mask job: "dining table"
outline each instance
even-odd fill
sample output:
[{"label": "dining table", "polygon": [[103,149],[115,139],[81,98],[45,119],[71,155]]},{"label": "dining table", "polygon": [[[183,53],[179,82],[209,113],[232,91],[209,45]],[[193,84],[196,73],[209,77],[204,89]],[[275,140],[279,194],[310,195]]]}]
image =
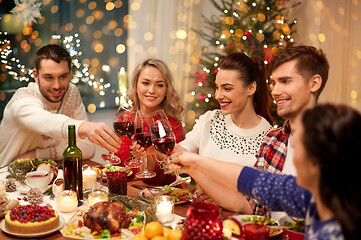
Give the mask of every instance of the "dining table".
[{"label": "dining table", "polygon": [[[139,179],[133,179],[127,183],[127,196],[131,197],[138,196],[142,190],[148,187],[155,187],[149,185],[145,183]],[[186,218],[187,212],[191,201],[190,201],[174,206],[174,211],[175,215],[178,220]],[[45,236],[30,238],[26,238],[29,239],[56,240],[63,240],[68,239],[62,235],[60,231],[56,231]],[[0,240],[6,240],[25,239],[23,238],[15,237],[0,230]],[[49,203],[53,208],[57,210],[56,202],[55,198],[51,200],[49,196],[44,196],[44,201],[42,205],[45,203]],[[225,218],[229,216],[236,215],[240,215],[233,212],[228,211],[220,207],[221,218]],[[83,160],[83,165],[91,166],[92,167],[100,165],[100,163],[90,160]],[[75,213],[61,213],[60,211],[59,215],[65,219],[65,222],[71,218]],[[21,205],[29,203],[23,202],[19,198],[17,193],[6,193],[6,197],[12,199],[15,195],[20,201]],[[283,240],[287,238],[283,233],[275,237],[270,238],[272,239],[277,240]],[[5,181],[4,177],[6,174],[0,172],[0,179]],[[182,184],[182,186],[177,186],[187,188],[186,184]],[[237,239],[236,237],[231,239]]]}]

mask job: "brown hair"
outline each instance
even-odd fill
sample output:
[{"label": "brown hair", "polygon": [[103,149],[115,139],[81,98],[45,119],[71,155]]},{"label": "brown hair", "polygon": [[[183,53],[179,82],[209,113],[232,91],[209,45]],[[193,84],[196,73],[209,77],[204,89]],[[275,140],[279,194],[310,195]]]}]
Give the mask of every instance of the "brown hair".
[{"label": "brown hair", "polygon": [[319,89],[316,93],[316,100],[323,90],[328,79],[329,65],[327,58],[323,51],[316,48],[312,46],[308,46],[300,45],[301,46],[290,47],[279,53],[275,57],[271,62],[269,66],[269,72],[271,76],[274,70],[280,66],[285,63],[293,60],[297,60],[297,65],[296,65],[298,73],[307,81],[312,77],[317,74],[321,76],[322,80],[321,85]]},{"label": "brown hair", "polygon": [[302,141],[309,156],[308,159],[316,165],[319,165],[320,173],[319,190],[322,202],[330,209],[341,226],[345,239],[361,239],[361,186],[359,178],[359,164],[360,156],[358,149],[361,145],[361,115],[350,107],[343,105],[322,104],[312,109],[305,111],[302,120],[304,128]]},{"label": "brown hair", "polygon": [[62,47],[58,45],[54,44],[50,44],[41,48],[36,52],[35,57],[35,68],[38,72],[40,68],[40,64],[41,60],[46,59],[50,59],[56,62],[56,63],[60,63],[62,61],[66,61],[68,65],[69,71],[71,70],[71,65],[72,67],[71,61],[71,57],[68,51]]},{"label": "brown hair", "polygon": [[234,70],[238,71],[239,75],[239,80],[245,83],[246,86],[250,85],[252,82],[256,82],[257,87],[253,97],[253,101],[255,112],[259,115],[263,117],[272,125],[272,119],[269,112],[268,108],[269,90],[268,86],[266,82],[265,67],[263,61],[260,57],[254,56],[252,59],[245,54],[241,52],[237,52],[229,55],[220,62],[220,69],[229,70]]},{"label": "brown hair", "polygon": [[161,104],[161,108],[165,111],[166,114],[171,116],[179,120],[180,120],[182,111],[183,111],[183,107],[179,96],[173,86],[173,81],[174,83],[173,77],[169,69],[166,64],[162,61],[157,59],[148,59],[143,62],[136,67],[133,73],[132,80],[132,88],[129,90],[128,95],[129,99],[133,102],[133,104],[136,109],[140,109],[139,99],[137,95],[137,84],[139,76],[141,72],[145,67],[149,66],[154,67],[160,71],[167,87],[166,94],[164,99]]}]

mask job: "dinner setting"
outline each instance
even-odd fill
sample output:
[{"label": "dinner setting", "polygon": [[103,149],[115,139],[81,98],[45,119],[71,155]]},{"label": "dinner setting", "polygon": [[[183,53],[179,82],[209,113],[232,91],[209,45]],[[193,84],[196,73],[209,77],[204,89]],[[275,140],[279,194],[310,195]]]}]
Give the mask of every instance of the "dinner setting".
[{"label": "dinner setting", "polygon": [[360,22],[361,4],[359,0],[337,1],[313,0],[167,0],[0,0],[0,239],[83,240],[93,239],[158,240],[361,240],[361,190],[357,149],[361,146],[361,81],[357,80],[361,74]]}]

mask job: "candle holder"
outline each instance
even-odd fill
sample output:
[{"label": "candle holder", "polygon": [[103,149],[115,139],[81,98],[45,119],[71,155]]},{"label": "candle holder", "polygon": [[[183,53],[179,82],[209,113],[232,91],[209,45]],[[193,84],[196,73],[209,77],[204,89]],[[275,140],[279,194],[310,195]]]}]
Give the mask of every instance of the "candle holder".
[{"label": "candle holder", "polygon": [[93,170],[89,167],[82,171],[83,179],[83,188],[86,189],[92,189],[96,187],[97,183],[97,175],[96,171]]},{"label": "candle holder", "polygon": [[174,208],[175,198],[171,196],[165,195],[161,196],[156,196],[154,199],[155,206],[156,216],[159,222],[164,223],[173,221],[174,215]]},{"label": "candle holder", "polygon": [[187,212],[187,216],[185,224],[183,233],[182,240],[188,240],[217,239],[222,239],[222,224],[220,216],[219,208],[217,205],[210,203],[206,203],[202,201],[192,202]]},{"label": "candle holder", "polygon": [[57,206],[60,212],[66,213],[69,212],[73,212],[77,210],[78,203],[77,194],[75,191],[70,190],[66,190],[58,194],[57,199]]},{"label": "candle holder", "polygon": [[106,174],[107,178],[108,188],[109,192],[112,193],[123,195],[127,195],[127,173],[118,171],[116,172],[109,172],[109,170]]},{"label": "candle holder", "polygon": [[108,196],[106,192],[98,190],[97,190],[93,192],[91,192],[88,196],[88,206],[92,206],[96,203],[99,202],[108,201]]}]

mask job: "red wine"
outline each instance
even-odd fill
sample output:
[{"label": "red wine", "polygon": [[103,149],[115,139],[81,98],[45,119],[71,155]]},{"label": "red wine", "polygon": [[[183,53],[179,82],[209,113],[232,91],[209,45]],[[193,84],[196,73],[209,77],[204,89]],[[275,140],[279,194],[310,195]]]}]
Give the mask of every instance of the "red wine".
[{"label": "red wine", "polygon": [[173,138],[169,137],[167,138],[158,138],[153,141],[153,143],[156,149],[160,152],[164,154],[169,154],[174,148],[175,144],[175,140]]},{"label": "red wine", "polygon": [[34,175],[28,176],[28,178],[37,177],[43,177],[47,175],[42,175],[38,174],[40,175]]},{"label": "red wine", "polygon": [[68,128],[69,133],[68,136],[68,147],[63,151],[63,156],[64,186],[65,190],[72,190],[77,193],[78,201],[78,206],[82,205],[83,201],[82,173],[82,154],[80,149],[76,146],[75,127],[74,125],[69,125]]},{"label": "red wine", "polygon": [[131,139],[131,138],[134,133],[134,123],[129,121],[126,121],[122,122],[115,122],[113,123],[113,127],[116,132],[118,135],[119,136],[125,136],[129,139]]},{"label": "red wine", "polygon": [[155,137],[155,138],[159,138],[167,136],[167,137],[170,136],[170,131],[171,131],[168,127],[164,127],[165,136],[160,136],[159,128],[157,127],[151,127],[150,129],[152,133]]},{"label": "red wine", "polygon": [[134,137],[139,145],[144,148],[146,149],[152,145],[150,134],[151,133],[145,132],[147,133],[136,133],[134,136]]}]

